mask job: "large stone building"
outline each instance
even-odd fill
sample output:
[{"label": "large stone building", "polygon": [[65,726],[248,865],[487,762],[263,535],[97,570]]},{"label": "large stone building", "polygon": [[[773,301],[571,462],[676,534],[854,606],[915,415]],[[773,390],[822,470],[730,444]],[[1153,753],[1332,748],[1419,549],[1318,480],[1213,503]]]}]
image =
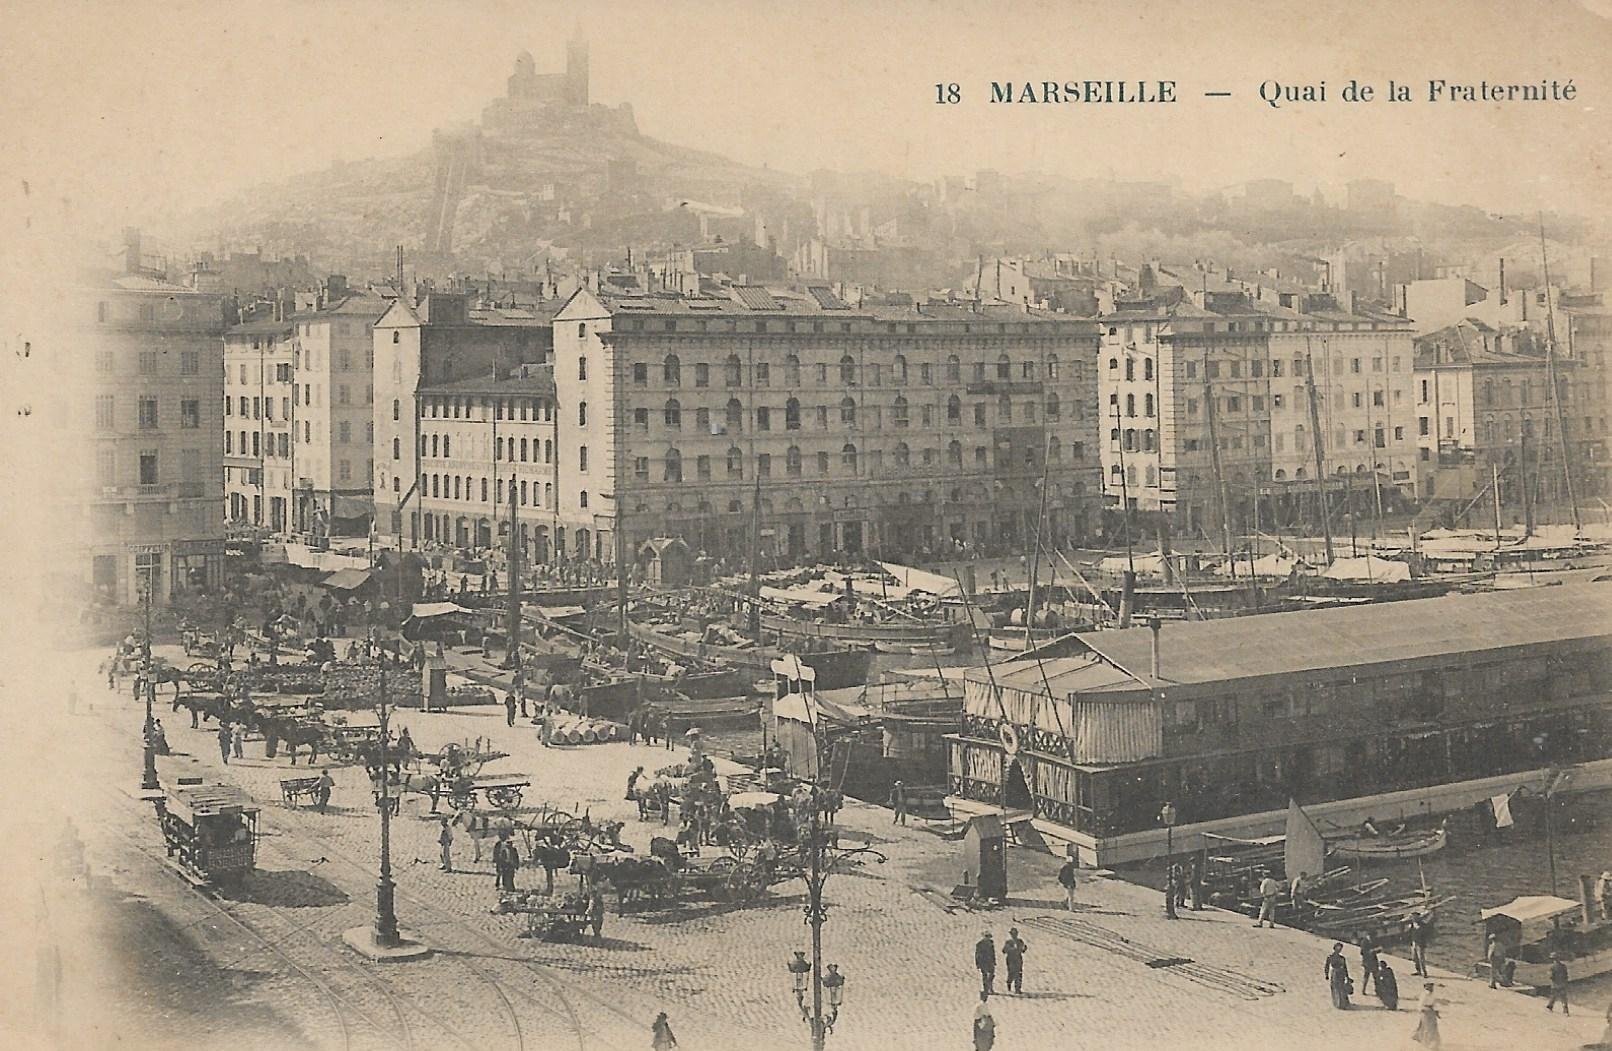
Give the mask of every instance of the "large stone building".
[{"label": "large stone building", "polygon": [[611,559],[616,525],[623,520],[630,548],[655,535],[682,535],[695,549],[742,560],[748,557],[757,502],[763,554],[784,559],[878,552],[891,557],[960,546],[1022,553],[1032,542],[1047,478],[1045,539],[1049,544],[1087,536],[1097,512],[1095,326],[1089,320],[1006,307],[978,311],[933,305],[852,307],[821,287],[798,293],[743,285],[718,298],[578,291],[554,318],[554,376],[560,421],[558,521],[570,528],[571,554]]},{"label": "large stone building", "polygon": [[[423,540],[467,548],[487,548],[506,537],[512,509],[525,557],[548,562],[554,544],[565,545],[565,531],[557,520],[556,484],[559,470],[556,453],[557,418],[551,365],[517,365],[507,377],[490,376],[425,385],[419,389],[420,462],[419,495]],[[385,452],[403,454],[400,437]]]},{"label": "large stone building", "polygon": [[292,467],[295,480],[292,509],[294,531],[318,536],[360,535],[368,530],[373,504],[371,481],[373,476],[374,414],[373,325],[387,309],[387,301],[375,295],[349,293],[340,277],[329,280],[316,309],[294,315],[294,382],[299,396],[295,399]]},{"label": "large stone building", "polygon": [[[1551,393],[1554,375],[1565,424],[1580,363],[1568,357],[1552,363],[1539,340],[1527,329],[1496,330],[1477,320],[1466,320],[1416,339],[1416,385],[1422,497],[1471,500],[1490,486],[1497,471],[1501,479],[1501,503],[1522,505],[1526,487],[1530,498],[1540,502],[1563,499],[1566,491],[1562,468],[1564,446],[1559,434],[1557,404]],[[1595,434],[1589,427],[1565,428],[1567,461],[1580,476]]]},{"label": "large stone building", "polygon": [[[376,531],[415,548],[422,542],[454,539],[457,531],[451,527],[449,538],[436,535],[440,519],[428,525],[422,517],[420,481],[435,472],[427,472],[421,438],[426,431],[422,414],[428,407],[419,392],[463,381],[509,378],[522,365],[548,362],[552,338],[553,307],[519,308],[473,307],[464,293],[432,293],[417,297],[407,296],[394,301],[373,327],[373,426],[374,436],[373,503]],[[446,515],[450,510],[426,508],[426,514]],[[453,511],[452,519],[467,512]]]},{"label": "large stone building", "polygon": [[241,322],[224,333],[223,464],[227,520],[233,525],[260,527],[276,534],[289,530],[293,491],[295,399],[300,388],[294,383],[293,322],[271,318]]},{"label": "large stone building", "polygon": [[83,291],[82,343],[87,350],[65,382],[79,403],[68,411],[68,419],[82,422],[84,461],[65,454],[61,467],[70,503],[78,505],[78,520],[63,530],[81,537],[76,572],[100,600],[122,605],[140,602],[143,586],[149,586],[153,604],[164,606],[183,593],[220,585],[223,559],[222,374],[225,303],[219,295],[195,292],[146,273],[133,271],[93,283]]},{"label": "large stone building", "polygon": [[1198,290],[1175,289],[1147,300],[1117,303],[1115,312],[1102,316],[1101,413],[1106,436],[1101,455],[1108,506],[1162,513],[1179,530],[1217,534],[1227,525],[1235,533],[1298,519],[1315,490],[1318,421],[1321,471],[1341,491],[1339,475],[1348,475],[1349,488],[1390,510],[1400,495],[1411,496],[1415,471],[1414,411],[1411,401],[1413,345],[1405,320],[1361,309],[1345,310],[1328,294],[1286,296],[1293,305],[1204,277]]}]

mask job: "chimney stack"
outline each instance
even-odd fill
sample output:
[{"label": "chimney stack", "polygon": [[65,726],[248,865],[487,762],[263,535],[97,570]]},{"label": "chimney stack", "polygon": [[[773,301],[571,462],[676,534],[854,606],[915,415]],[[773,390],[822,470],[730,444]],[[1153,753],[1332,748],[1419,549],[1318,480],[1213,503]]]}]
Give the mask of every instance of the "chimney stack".
[{"label": "chimney stack", "polygon": [[136,274],[141,272],[143,260],[141,230],[136,227],[127,227],[124,231],[124,242],[125,274]]},{"label": "chimney stack", "polygon": [[1160,646],[1161,630],[1161,620],[1157,616],[1149,617],[1148,626],[1151,632],[1151,674],[1153,679],[1158,680],[1162,678],[1161,669],[1161,650]]}]

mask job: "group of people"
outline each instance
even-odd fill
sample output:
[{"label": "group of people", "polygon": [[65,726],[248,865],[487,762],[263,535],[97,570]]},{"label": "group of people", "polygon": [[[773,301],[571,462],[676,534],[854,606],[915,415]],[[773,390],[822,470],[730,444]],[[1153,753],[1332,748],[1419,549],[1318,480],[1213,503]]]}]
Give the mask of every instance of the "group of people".
[{"label": "group of people", "polygon": [[1190,866],[1172,865],[1168,869],[1165,886],[1165,914],[1168,919],[1178,919],[1178,910],[1186,906],[1190,895],[1191,911],[1202,911],[1204,904],[1204,876],[1201,861],[1195,857]]},{"label": "group of people", "polygon": [[[1399,995],[1396,976],[1388,961],[1380,956],[1373,941],[1367,937],[1359,945],[1361,976],[1359,994],[1363,996],[1372,988],[1384,1009],[1394,1011],[1398,1009]],[[1424,940],[1421,951],[1413,951],[1413,964],[1416,974],[1424,978],[1423,991],[1418,1004],[1418,1017],[1413,1039],[1424,1047],[1437,1048],[1441,1046],[1439,1005],[1445,1002],[1437,996],[1437,986],[1426,970]],[[1322,968],[1333,1006],[1341,1011],[1350,1009],[1356,988],[1345,957],[1343,943],[1335,943]],[[1563,1001],[1565,1008],[1565,984],[1564,980]]]},{"label": "group of people", "polygon": [[[992,932],[987,928],[975,945],[975,964],[981,978],[980,1002],[975,1011],[973,1022],[973,1038],[976,1051],[989,1051],[995,1045],[996,1023],[989,1007],[989,998],[996,993],[994,986],[998,950]],[[1009,929],[1009,938],[1001,945],[1000,952],[1005,965],[1007,991],[1012,994],[1023,994],[1024,961],[1028,948],[1017,927]]]}]

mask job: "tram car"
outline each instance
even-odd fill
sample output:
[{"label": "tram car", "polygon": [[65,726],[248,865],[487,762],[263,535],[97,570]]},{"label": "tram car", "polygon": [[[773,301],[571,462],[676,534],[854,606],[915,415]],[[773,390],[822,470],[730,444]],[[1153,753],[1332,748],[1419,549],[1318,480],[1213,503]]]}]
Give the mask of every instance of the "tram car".
[{"label": "tram car", "polygon": [[157,812],[169,855],[186,878],[195,885],[209,888],[237,882],[254,870],[259,810],[252,798],[234,786],[200,783],[200,779],[182,779],[178,784],[166,787]]}]

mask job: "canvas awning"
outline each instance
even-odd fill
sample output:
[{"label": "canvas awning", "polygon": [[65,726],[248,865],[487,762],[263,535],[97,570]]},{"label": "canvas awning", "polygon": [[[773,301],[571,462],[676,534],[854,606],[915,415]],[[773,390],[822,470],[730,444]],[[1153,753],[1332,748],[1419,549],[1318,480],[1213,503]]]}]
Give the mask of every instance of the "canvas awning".
[{"label": "canvas awning", "polygon": [[1519,923],[1538,922],[1578,910],[1581,904],[1564,898],[1545,895],[1541,896],[1522,896],[1505,905],[1490,909],[1480,909],[1480,916],[1485,921],[1497,916],[1509,918]]},{"label": "canvas awning", "polygon": [[320,582],[321,586],[339,590],[354,590],[361,587],[369,581],[373,575],[371,570],[363,569],[343,569],[335,572]]},{"label": "canvas awning", "polygon": [[771,601],[794,605],[803,605],[815,608],[823,608],[843,597],[839,593],[816,590],[762,586],[759,590],[760,597]]},{"label": "canvas awning", "polygon": [[896,579],[901,586],[911,591],[923,592],[939,597],[960,593],[961,589],[956,580],[945,576],[893,563],[880,562],[881,568]]},{"label": "canvas awning", "polygon": [[455,614],[470,614],[474,612],[451,602],[437,602],[435,603],[417,603],[412,606],[411,616],[417,620]]},{"label": "canvas awning", "polygon": [[539,614],[547,619],[555,621],[572,618],[586,613],[585,607],[579,606],[559,606],[551,607],[537,606],[536,609]]},{"label": "canvas awning", "polygon": [[1404,582],[1411,579],[1410,567],[1407,563],[1368,556],[1352,558],[1338,558],[1322,575],[1325,579],[1351,582],[1390,583]]}]

